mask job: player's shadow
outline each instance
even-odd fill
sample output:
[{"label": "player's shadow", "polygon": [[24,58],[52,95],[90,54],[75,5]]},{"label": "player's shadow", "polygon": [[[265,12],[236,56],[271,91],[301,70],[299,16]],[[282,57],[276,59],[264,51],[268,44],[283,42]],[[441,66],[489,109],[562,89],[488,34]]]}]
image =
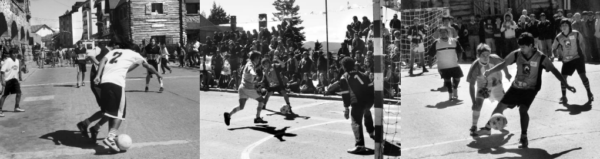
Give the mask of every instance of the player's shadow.
[{"label": "player's shadow", "polygon": [[448,107],[457,106],[463,104],[463,100],[457,99],[455,100],[449,100],[440,102],[435,105],[428,105],[425,107],[430,108],[444,109]]},{"label": "player's shadow", "polygon": [[146,92],[145,90],[126,90],[125,92],[138,93],[142,92],[140,93],[160,93],[162,92],[156,91],[150,91]]},{"label": "player's shadow", "polygon": [[276,127],[274,127],[266,125],[258,125],[256,126],[249,126],[245,127],[231,128],[227,130],[231,130],[229,131],[244,129],[249,129],[257,131],[261,131],[266,133],[274,135],[274,137],[280,140],[281,142],[286,141],[283,137],[294,137],[298,134],[288,133],[285,131],[290,127],[285,127],[281,129],[277,130]]},{"label": "player's shadow", "polygon": [[309,116],[301,116],[297,114],[284,114],[278,111],[276,111],[268,109],[262,109],[266,111],[272,112],[272,114],[266,114],[267,116],[280,115],[286,117],[283,119],[288,120],[295,120],[297,118],[301,118],[306,120],[310,118]]},{"label": "player's shadow", "polygon": [[73,85],[66,84],[62,85],[53,85],[53,87],[76,87],[76,85]]},{"label": "player's shadow", "polygon": [[508,143],[514,134],[510,133],[503,129],[501,134],[495,134],[482,136],[478,137],[474,137],[474,141],[470,142],[472,143],[467,144],[467,146],[473,148],[478,149],[478,153],[483,154],[500,154],[505,153],[504,148],[502,148],[502,146]]},{"label": "player's shadow", "polygon": [[500,151],[518,154],[521,156],[517,157],[502,157],[498,159],[552,159],[559,158],[559,157],[572,151],[579,150],[583,149],[581,147],[577,147],[577,148],[568,149],[561,152],[556,153],[552,154],[549,154],[546,150],[538,148],[519,148],[509,149],[499,148],[503,150],[500,150]]},{"label": "player's shadow", "polygon": [[448,91],[447,87],[438,87],[440,88],[431,89],[432,92],[448,92]]},{"label": "player's shadow", "polygon": [[585,112],[590,111],[592,107],[591,102],[588,102],[582,105],[571,104],[563,105],[566,109],[559,109],[555,110],[558,111],[569,112],[570,115],[577,115],[583,112]]},{"label": "player's shadow", "polygon": [[387,141],[384,141],[384,150],[383,154],[387,156],[401,156],[401,150],[400,145],[398,145],[391,143]]}]

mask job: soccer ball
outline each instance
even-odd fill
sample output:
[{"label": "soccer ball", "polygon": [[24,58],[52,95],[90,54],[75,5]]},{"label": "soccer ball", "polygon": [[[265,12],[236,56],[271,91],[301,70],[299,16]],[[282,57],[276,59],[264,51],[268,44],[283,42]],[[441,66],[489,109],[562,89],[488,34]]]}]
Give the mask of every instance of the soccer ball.
[{"label": "soccer ball", "polygon": [[131,147],[132,145],[132,140],[130,136],[126,134],[119,134],[116,139],[116,143],[119,148],[121,151],[125,151]]},{"label": "soccer ball", "polygon": [[493,129],[498,130],[503,130],[504,128],[507,124],[507,118],[503,115],[499,113],[496,113],[495,115],[494,113],[490,119],[490,125]]},{"label": "soccer ball", "polygon": [[290,106],[286,105],[284,105],[280,108],[280,112],[283,114],[290,114],[290,110],[291,110]]}]

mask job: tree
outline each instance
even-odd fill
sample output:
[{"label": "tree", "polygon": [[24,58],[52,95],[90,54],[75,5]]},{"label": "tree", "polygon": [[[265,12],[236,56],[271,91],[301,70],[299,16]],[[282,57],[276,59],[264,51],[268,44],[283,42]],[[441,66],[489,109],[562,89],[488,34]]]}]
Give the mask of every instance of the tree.
[{"label": "tree", "polygon": [[200,14],[204,17],[206,17],[206,14],[203,10]]},{"label": "tree", "polygon": [[297,5],[294,6],[295,0],[274,0],[273,5],[278,12],[273,13],[274,19],[281,21],[288,21],[287,24],[292,26],[289,31],[284,34],[285,38],[292,38],[294,44],[300,48],[305,40],[305,32],[301,32],[305,27],[298,26],[303,22],[298,14],[300,7]]},{"label": "tree", "polygon": [[213,6],[210,11],[210,15],[208,18],[209,21],[216,25],[229,23],[230,17],[230,15],[227,15],[220,5],[218,7],[215,2],[213,2]]},{"label": "tree", "polygon": [[322,49],[323,45],[317,40],[314,45],[314,50],[317,51],[322,51]]}]

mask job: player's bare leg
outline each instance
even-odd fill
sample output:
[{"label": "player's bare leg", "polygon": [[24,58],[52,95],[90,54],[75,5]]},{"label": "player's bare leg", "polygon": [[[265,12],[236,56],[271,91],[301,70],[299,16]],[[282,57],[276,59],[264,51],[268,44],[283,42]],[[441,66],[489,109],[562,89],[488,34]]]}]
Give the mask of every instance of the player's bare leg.
[{"label": "player's bare leg", "polygon": [[231,111],[227,112],[224,113],[224,119],[227,126],[229,126],[230,122],[231,116],[239,111],[244,109],[245,104],[247,100],[247,98],[242,98],[244,99],[239,99],[239,105],[233,108],[232,109]]},{"label": "player's bare leg", "polygon": [[7,96],[8,95],[2,95],[2,97],[0,99],[0,117],[4,117],[3,111],[2,110],[4,102]]},{"label": "player's bare leg", "polygon": [[256,119],[255,117],[254,122],[255,123],[259,123],[266,124],[267,122],[268,121],[264,121],[260,116],[260,112],[261,112],[264,105],[264,101],[265,101],[263,97],[260,97],[256,99],[259,103],[257,107]]},{"label": "player's bare leg", "polygon": [[[78,70],[76,77],[77,78],[76,85],[78,89],[80,87],[79,83],[80,79],[80,74],[83,74],[81,70],[79,69],[81,68],[77,68],[77,72]],[[83,81],[82,79],[81,81]]]},{"label": "player's bare leg", "polygon": [[25,110],[21,108],[20,107],[19,102],[20,104],[21,94],[22,93],[18,93],[16,94],[15,105],[15,112],[24,112]]},{"label": "player's bare leg", "polygon": [[152,77],[151,78],[152,74],[153,73],[149,73],[149,71],[146,77],[146,83],[145,92],[148,92],[148,87],[150,80]]},{"label": "player's bare leg", "polygon": [[109,121],[109,132],[107,136],[103,142],[111,149],[114,151],[120,151],[120,150],[116,144],[115,138],[117,135],[118,128],[119,128],[122,121],[123,120],[115,118],[111,118],[107,121]]},{"label": "player's bare leg", "polygon": [[579,75],[585,88],[587,92],[588,100],[588,102],[590,102],[594,101],[594,98],[590,88],[589,80],[585,73],[582,73],[578,72]]},{"label": "player's bare leg", "polygon": [[482,105],[484,101],[484,98],[476,98],[474,105],[473,103],[472,112],[473,110],[472,117],[472,126],[470,130],[471,134],[469,135],[474,136],[478,135],[476,134],[478,121],[478,120],[480,116],[480,112],[482,108]]},{"label": "player's bare leg", "polygon": [[[561,89],[562,97],[560,99],[559,104],[567,105],[568,103],[568,98],[566,96],[566,92],[567,86],[563,83],[561,83]],[[564,75],[564,74],[562,75],[565,80],[566,81],[568,77],[568,75]]]}]

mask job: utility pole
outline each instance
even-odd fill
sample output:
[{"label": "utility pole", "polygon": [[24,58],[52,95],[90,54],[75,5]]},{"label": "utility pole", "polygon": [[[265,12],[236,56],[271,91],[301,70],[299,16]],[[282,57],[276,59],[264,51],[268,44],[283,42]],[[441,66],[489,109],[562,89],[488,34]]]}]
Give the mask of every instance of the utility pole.
[{"label": "utility pole", "polygon": [[[179,14],[180,30],[179,32],[180,38],[179,42],[181,45],[184,45],[183,38],[184,38],[183,33],[184,29],[183,26],[183,19],[182,6],[183,0],[179,0]],[[180,46],[182,47],[184,46]]]},{"label": "utility pole", "polygon": [[[327,56],[329,55],[329,49],[328,32],[328,9],[327,5],[328,1],[326,0],[325,1],[325,5],[326,9],[325,14],[326,12],[326,47],[325,56],[327,60],[327,67],[328,69],[326,70],[329,70],[330,65],[329,62],[330,61],[332,60],[328,58],[332,58],[333,58],[333,54],[331,57]],[[328,77],[329,77],[329,72],[330,71],[326,71],[325,76]]]},{"label": "utility pole", "polygon": [[375,93],[374,97],[375,119],[375,159],[383,159],[383,124],[383,83],[384,58],[383,49],[383,45],[381,36],[381,16],[382,0],[373,0],[373,14],[374,36],[374,65],[375,63],[374,72],[374,83]]}]

